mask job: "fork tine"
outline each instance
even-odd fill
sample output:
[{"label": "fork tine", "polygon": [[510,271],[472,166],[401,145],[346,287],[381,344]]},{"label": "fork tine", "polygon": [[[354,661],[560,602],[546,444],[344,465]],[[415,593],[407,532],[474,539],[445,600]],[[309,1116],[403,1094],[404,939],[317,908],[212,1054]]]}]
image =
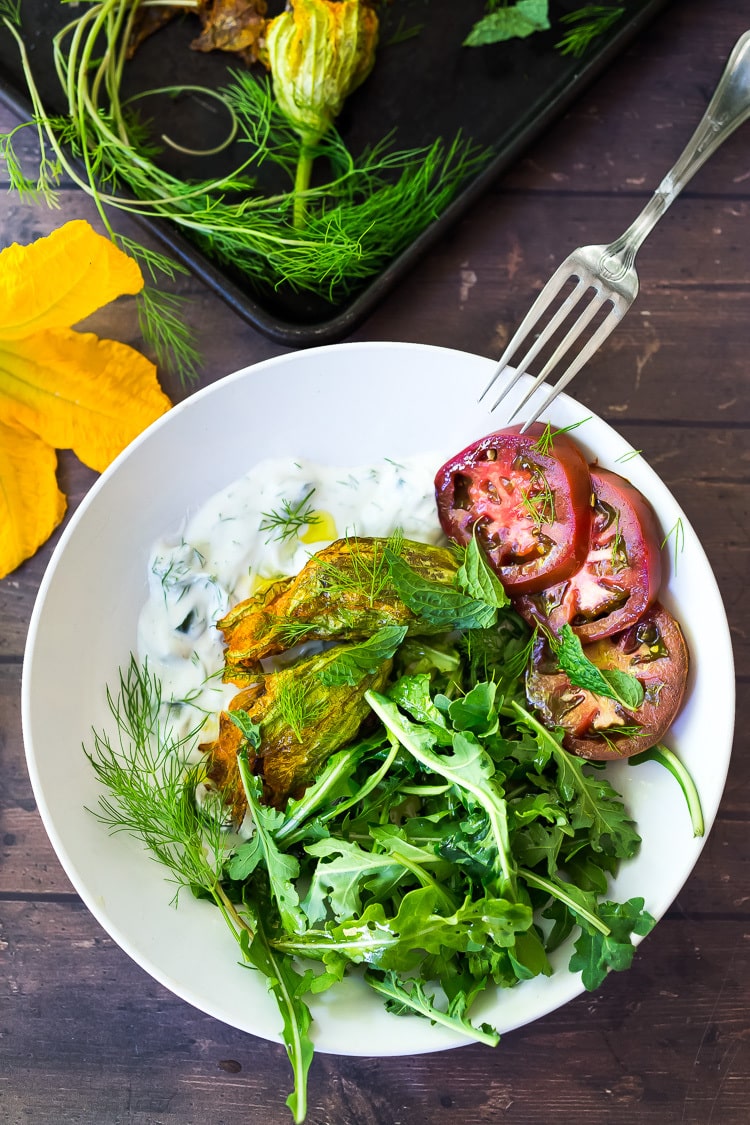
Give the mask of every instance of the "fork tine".
[{"label": "fork tine", "polygon": [[600,309],[610,298],[608,294],[603,294],[599,287],[594,296],[567,333],[540,373],[536,377],[529,389],[508,419],[509,424],[517,416],[535,392],[546,380],[549,375],[579,338],[582,332]]},{"label": "fork tine", "polygon": [[570,382],[613,330],[626,309],[614,304],[612,309],[575,358],[546,397],[542,403],[525,422],[522,428],[522,433],[545,413],[551,404]]},{"label": "fork tine", "polygon": [[[532,305],[501,356],[490,380],[477,401],[482,400],[506,367],[521,342],[526,336],[552,301],[557,295],[567,279],[571,276],[571,269],[568,262],[563,262],[548,281]],[[523,373],[522,369],[514,376],[492,408],[493,410],[512,388]]]},{"label": "fork tine", "polygon": [[525,374],[537,355],[552,337],[584,295],[589,286],[583,279],[579,278],[576,286],[546,324],[533,344],[515,369],[514,378],[505,387],[490,409],[492,412],[506,396],[521,376]]}]

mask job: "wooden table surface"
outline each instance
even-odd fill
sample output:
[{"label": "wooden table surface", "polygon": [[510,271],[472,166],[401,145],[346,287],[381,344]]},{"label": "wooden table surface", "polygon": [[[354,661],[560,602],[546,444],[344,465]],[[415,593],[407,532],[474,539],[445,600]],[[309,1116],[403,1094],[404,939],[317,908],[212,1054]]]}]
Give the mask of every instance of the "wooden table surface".
[{"label": "wooden table surface", "polygon": [[[718,151],[658,227],[638,256],[642,287],[637,306],[575,384],[575,394],[643,451],[692,520],[716,573],[732,629],[739,686],[736,745],[720,813],[694,872],[662,921],[640,947],[631,972],[612,975],[601,989],[511,1034],[494,1050],[479,1045],[423,1056],[385,1059],[318,1056],[310,1074],[311,1125],[412,1125],[576,1122],[742,1125],[750,1119],[750,834],[747,682],[750,675],[748,427],[750,423],[750,122]],[[288,1064],[282,1048],[224,1026],[164,990],[131,961],[96,923],[66,881],[37,813],[24,764],[19,699],[24,644],[31,608],[56,537],[0,586],[0,1116],[9,1125],[120,1125],[233,1125],[287,1123]],[[750,24],[749,0],[681,0],[670,5],[627,51],[515,165],[353,334],[352,339],[420,341],[494,356],[558,261],[577,244],[608,241],[627,226],[677,155],[701,114],[733,43]],[[200,384],[285,349],[258,335],[201,284],[190,277],[182,283],[206,358]],[[60,212],[22,204],[9,192],[0,197],[0,243],[27,242],[75,216],[97,220],[86,196],[72,188],[62,191]],[[139,345],[132,304],[126,299],[92,318],[95,331]],[[74,509],[95,478],[70,456],[61,456],[60,479]],[[161,381],[176,400],[185,394],[168,370]],[[0,132],[17,123],[12,113],[0,109]]]}]

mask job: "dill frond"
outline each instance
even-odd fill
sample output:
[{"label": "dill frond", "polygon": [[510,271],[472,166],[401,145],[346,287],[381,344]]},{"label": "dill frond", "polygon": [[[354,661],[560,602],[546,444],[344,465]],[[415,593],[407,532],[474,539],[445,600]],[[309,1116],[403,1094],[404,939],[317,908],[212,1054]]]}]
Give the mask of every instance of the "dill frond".
[{"label": "dill frond", "polygon": [[560,22],[567,25],[569,29],[555,45],[562,55],[571,55],[577,58],[583,55],[593,41],[611,28],[621,18],[626,8],[622,5],[613,6],[609,5],[590,4],[560,17]]},{"label": "dill frond", "polygon": [[555,495],[544,472],[536,466],[532,473],[532,478],[528,488],[522,491],[521,498],[523,507],[529,517],[537,528],[545,524],[553,524],[555,517]]},{"label": "dill frond", "polygon": [[389,582],[391,575],[388,552],[400,556],[403,545],[403,533],[398,529],[386,540],[368,539],[362,542],[356,537],[346,537],[349,548],[346,567],[339,566],[337,562],[315,556],[315,563],[325,577],[326,586],[330,592],[340,592],[355,591],[363,593],[369,605],[373,605]]},{"label": "dill frond", "polygon": [[175,901],[182,887],[198,887],[214,897],[219,885],[225,849],[226,814],[220,799],[198,810],[193,794],[201,773],[190,761],[198,728],[177,739],[160,717],[162,698],[160,682],[132,656],[128,667],[120,672],[118,692],[107,691],[107,701],[116,725],[116,734],[94,730],[92,751],[85,751],[97,777],[108,792],[100,796],[94,815],[114,833],[125,831],[141,840],[153,858],[166,867],[177,886]]},{"label": "dill frond", "polygon": [[278,696],[278,703],[280,715],[291,729],[299,742],[303,742],[303,735],[305,727],[310,725],[319,715],[323,706],[322,700],[318,699],[312,703],[308,700],[307,687],[304,681],[288,678],[283,680],[280,686]]},{"label": "dill frond", "polygon": [[314,486],[295,503],[285,498],[281,503],[280,508],[261,513],[262,518],[258,529],[263,532],[273,532],[266,540],[266,544],[273,539],[282,542],[292,539],[302,528],[315,525],[320,522],[320,516],[316,515],[312,506],[309,502],[315,491]]}]

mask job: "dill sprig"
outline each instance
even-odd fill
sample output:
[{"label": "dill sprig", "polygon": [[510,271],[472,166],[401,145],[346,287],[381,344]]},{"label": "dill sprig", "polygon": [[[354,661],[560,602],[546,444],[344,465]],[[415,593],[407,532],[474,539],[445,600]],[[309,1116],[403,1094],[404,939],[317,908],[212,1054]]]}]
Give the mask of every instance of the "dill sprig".
[{"label": "dill sprig", "polygon": [[310,502],[315,490],[313,486],[296,503],[284,498],[279,508],[261,513],[262,518],[258,529],[263,532],[273,532],[266,538],[266,544],[272,540],[285,542],[295,537],[302,528],[313,526],[320,522],[320,516],[316,514]]},{"label": "dill sprig", "polygon": [[221,881],[226,875],[226,862],[234,847],[227,836],[228,816],[221,793],[210,793],[199,809],[195,799],[195,788],[203,772],[189,763],[196,730],[177,740],[160,720],[162,693],[160,682],[132,656],[128,666],[121,672],[118,692],[107,691],[108,703],[116,724],[117,735],[94,731],[93,750],[87,754],[97,777],[109,794],[100,796],[94,815],[113,832],[126,832],[141,840],[155,859],[164,865],[177,885],[176,900],[182,887],[214,900],[239,947],[242,962],[263,972],[283,1018],[283,1037],[294,1075],[294,1090],[289,1099],[295,1123],[305,1120],[307,1075],[313,1051],[308,1034],[311,1016],[302,998],[308,982],[297,974],[292,962],[277,953],[265,933],[263,920],[246,901],[241,906],[230,898]]},{"label": "dill sprig", "polygon": [[195,786],[201,778],[201,769],[190,762],[199,726],[183,737],[176,737],[161,718],[162,696],[160,681],[132,657],[126,669],[120,671],[118,692],[107,689],[107,701],[116,725],[116,733],[93,731],[93,751],[86,752],[97,777],[109,792],[100,796],[94,815],[113,832],[128,832],[141,840],[154,858],[166,867],[177,886],[176,899],[182,887],[199,888],[213,897],[224,911],[225,907],[220,881],[225,851],[226,814],[221,801],[207,802],[200,811],[194,801]]},{"label": "dill sprig", "polygon": [[677,573],[677,568],[679,556],[684,549],[685,543],[685,531],[682,518],[678,517],[675,523],[665,536],[660,545],[662,551],[671,540],[672,546],[674,572]]},{"label": "dill sprig", "polygon": [[554,450],[554,439],[561,435],[569,433],[578,428],[586,422],[591,420],[592,415],[579,420],[566,426],[554,429],[549,422],[546,423],[543,431],[531,447],[542,455],[548,455]]},{"label": "dill sprig", "polygon": [[555,494],[546,475],[540,467],[536,466],[532,469],[532,476],[528,487],[522,490],[521,497],[522,505],[526,513],[538,529],[544,524],[553,524],[555,517]]},{"label": "dill sprig", "polygon": [[567,25],[569,29],[555,45],[562,55],[572,55],[577,58],[583,55],[594,39],[600,37],[614,25],[626,11],[624,5],[610,5],[590,4],[560,17],[560,22]]},{"label": "dill sprig", "polygon": [[327,589],[333,593],[338,592],[357,591],[362,593],[371,607],[392,578],[389,554],[400,556],[403,548],[403,533],[398,529],[387,540],[367,539],[363,543],[356,537],[347,537],[348,551],[346,558],[348,566],[340,566],[338,562],[315,556],[315,562],[325,578]]},{"label": "dill sprig", "polygon": [[280,715],[293,732],[298,742],[303,742],[303,732],[320,714],[323,704],[321,699],[311,701],[308,697],[307,686],[303,680],[287,678],[280,683],[277,697]]}]

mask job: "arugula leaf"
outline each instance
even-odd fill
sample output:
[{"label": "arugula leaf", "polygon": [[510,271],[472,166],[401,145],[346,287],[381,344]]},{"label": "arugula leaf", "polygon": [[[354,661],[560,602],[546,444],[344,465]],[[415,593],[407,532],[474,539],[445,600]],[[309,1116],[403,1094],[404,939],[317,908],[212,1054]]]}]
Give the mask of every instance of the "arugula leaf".
[{"label": "arugula leaf", "polygon": [[296,1125],[305,1121],[307,1114],[307,1079],[314,1052],[313,1044],[309,1034],[312,1018],[308,1007],[301,998],[309,984],[309,975],[300,976],[287,956],[279,954],[268,939],[260,912],[252,911],[255,934],[251,939],[247,931],[242,932],[240,943],[246,962],[262,972],[277,1002],[283,1022],[282,1036],[293,1070],[294,1088],[286,1100]]},{"label": "arugula leaf", "polygon": [[460,732],[454,733],[451,754],[433,752],[434,738],[429,732],[406,719],[386,697],[369,690],[364,697],[391,734],[420,764],[444,777],[455,785],[464,802],[482,807],[488,816],[498,852],[498,861],[506,885],[513,886],[514,874],[507,829],[507,810],[504,796],[493,781],[494,763],[474,737]]},{"label": "arugula leaf", "polygon": [[252,838],[238,846],[228,864],[228,874],[233,880],[242,881],[247,879],[261,863],[267,872],[272,895],[276,903],[283,927],[292,932],[301,932],[307,927],[306,919],[300,907],[298,894],[293,882],[300,874],[299,863],[295,857],[280,850],[274,836],[285,820],[282,812],[261,803],[262,780],[250,772],[246,746],[238,751],[238,765],[249,808],[253,818],[254,832]]},{"label": "arugula leaf", "polygon": [[656,921],[644,908],[644,899],[633,898],[622,904],[607,901],[599,906],[599,916],[609,929],[609,934],[591,933],[584,929],[575,943],[575,951],[568,966],[572,972],[581,972],[584,986],[587,990],[594,990],[601,984],[610,970],[620,971],[630,967],[635,951],[631,941],[631,934],[643,936],[650,932]]},{"label": "arugula leaf", "polygon": [[643,752],[628,759],[628,766],[634,766],[647,761],[655,761],[668,770],[677,781],[685,797],[692,825],[694,837],[702,837],[705,832],[705,824],[700,797],[694,781],[690,773],[675,753],[665,745],[660,743]]},{"label": "arugula leaf", "polygon": [[309,922],[313,925],[327,917],[327,905],[339,921],[360,915],[362,908],[360,893],[363,886],[377,899],[387,897],[406,873],[406,869],[391,856],[374,854],[353,841],[325,839],[306,846],[306,854],[319,858],[305,899],[302,905]]},{"label": "arugula leaf", "polygon": [[411,890],[401,899],[397,913],[389,918],[382,903],[371,902],[359,917],[340,923],[329,922],[323,929],[309,929],[303,934],[279,937],[274,944],[277,949],[302,956],[321,957],[337,952],[353,963],[364,963],[381,969],[409,973],[418,968],[426,954],[441,954],[445,951],[465,952],[489,943],[504,948],[514,945],[516,933],[525,931],[532,925],[533,915],[529,906],[493,896],[487,896],[475,901],[468,899],[452,914],[439,914],[436,909],[440,893],[433,886]]},{"label": "arugula leaf", "polygon": [[565,624],[561,629],[559,641],[550,635],[550,643],[557,657],[561,669],[566,673],[573,684],[598,695],[613,699],[630,711],[636,711],[644,700],[644,690],[640,681],[634,676],[616,669],[600,669],[588,659],[584,652],[581,642],[569,625]]},{"label": "arugula leaf", "polygon": [[259,749],[261,742],[261,733],[260,726],[251,719],[247,712],[241,709],[236,709],[227,711],[228,717],[231,721],[239,730],[246,741],[253,749]]},{"label": "arugula leaf", "polygon": [[474,26],[464,42],[464,46],[482,46],[516,38],[524,38],[538,31],[549,29],[551,25],[548,16],[549,0],[517,0],[516,4],[491,10],[478,22]]},{"label": "arugula leaf", "polygon": [[379,745],[383,740],[378,736],[340,750],[329,758],[313,783],[307,788],[299,799],[290,798],[286,807],[283,822],[274,834],[277,844],[298,840],[300,831],[304,831],[304,826],[308,825],[319,809],[321,805],[350,794],[350,780],[356,764],[371,749]]},{"label": "arugula leaf", "polygon": [[477,684],[464,696],[450,703],[448,714],[455,729],[459,731],[471,731],[479,737],[488,737],[499,730],[499,717],[496,704],[497,685],[493,682],[483,682]]},{"label": "arugula leaf", "polygon": [[385,553],[395,591],[401,600],[416,616],[433,625],[442,626],[448,629],[464,629],[485,628],[495,623],[497,616],[497,608],[464,593],[455,587],[424,577],[417,572],[387,547]]},{"label": "arugula leaf", "polygon": [[514,946],[508,950],[508,955],[516,976],[518,980],[528,980],[540,975],[551,976],[553,971],[543,943],[536,931],[532,928],[525,932],[517,935]]},{"label": "arugula leaf", "polygon": [[496,608],[502,608],[510,604],[510,600],[499,578],[490,565],[486,555],[474,533],[464,552],[464,560],[457,573],[457,583],[464,592],[476,599]]},{"label": "arugula leaf", "polygon": [[402,676],[388,688],[388,697],[401,708],[409,713],[411,717],[425,726],[440,744],[450,744],[451,736],[442,713],[435,705],[430,692],[431,680],[428,674]]},{"label": "arugula leaf", "polygon": [[608,927],[597,914],[597,903],[596,896],[582,890],[569,882],[554,878],[544,878],[529,870],[521,869],[520,873],[528,884],[546,892],[564,904],[575,916],[577,922],[588,930],[596,931],[607,937],[610,931]]},{"label": "arugula leaf", "polygon": [[318,673],[321,683],[326,686],[356,686],[367,675],[375,674],[384,662],[392,657],[405,637],[408,630],[406,626],[391,625],[383,627],[367,639],[355,645],[342,645],[335,659]]},{"label": "arugula leaf", "polygon": [[585,772],[585,761],[565,751],[559,740],[561,736],[552,733],[514,700],[511,705],[521,719],[552,754],[557,766],[557,787],[566,806],[572,827],[577,830],[586,830],[591,848],[621,858],[628,858],[635,854],[640,843],[640,838],[620,796],[602,773],[591,775]]},{"label": "arugula leaf", "polygon": [[468,1001],[465,993],[461,992],[451,1000],[446,1011],[438,1008],[433,997],[427,995],[424,985],[415,979],[400,980],[394,972],[379,973],[373,970],[366,970],[364,979],[373,989],[386,999],[386,1009],[397,1014],[416,1013],[431,1021],[461,1032],[471,1038],[490,1046],[496,1046],[500,1039],[499,1034],[487,1024],[476,1026],[469,1021],[466,1015]]}]

